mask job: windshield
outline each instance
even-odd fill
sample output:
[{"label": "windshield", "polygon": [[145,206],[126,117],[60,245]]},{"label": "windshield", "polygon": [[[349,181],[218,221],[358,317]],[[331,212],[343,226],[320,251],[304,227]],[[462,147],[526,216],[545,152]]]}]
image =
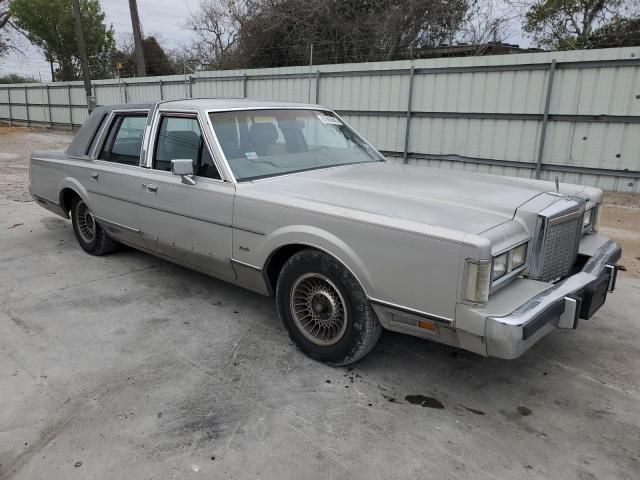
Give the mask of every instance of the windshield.
[{"label": "windshield", "polygon": [[330,113],[317,110],[276,109],[272,110],[248,110],[212,113],[210,115],[213,127],[224,154],[234,175],[238,181],[244,181],[333,166],[367,162],[385,161],[383,157],[336,117]]}]

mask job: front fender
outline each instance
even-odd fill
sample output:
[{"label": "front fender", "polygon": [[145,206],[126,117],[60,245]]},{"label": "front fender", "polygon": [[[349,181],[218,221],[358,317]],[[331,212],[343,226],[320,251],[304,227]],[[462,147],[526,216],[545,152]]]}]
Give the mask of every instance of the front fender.
[{"label": "front fender", "polygon": [[353,248],[335,235],[320,228],[308,225],[290,225],[276,229],[267,235],[256,253],[259,258],[265,259],[260,266],[265,270],[273,254],[281,248],[290,245],[303,245],[319,249],[334,257],[348,269],[354,276],[368,296],[376,289],[372,278],[363,261]]}]

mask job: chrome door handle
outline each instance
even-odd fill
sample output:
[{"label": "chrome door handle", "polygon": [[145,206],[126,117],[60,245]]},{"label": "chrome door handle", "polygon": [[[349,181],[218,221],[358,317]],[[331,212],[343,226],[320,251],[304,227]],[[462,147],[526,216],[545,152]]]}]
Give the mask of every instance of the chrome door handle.
[{"label": "chrome door handle", "polygon": [[158,189],[157,185],[153,184],[143,184],[147,192],[152,193],[157,193],[157,189]]},{"label": "chrome door handle", "polygon": [[94,173],[95,174],[91,174],[91,179],[97,181],[98,181],[100,174]]}]

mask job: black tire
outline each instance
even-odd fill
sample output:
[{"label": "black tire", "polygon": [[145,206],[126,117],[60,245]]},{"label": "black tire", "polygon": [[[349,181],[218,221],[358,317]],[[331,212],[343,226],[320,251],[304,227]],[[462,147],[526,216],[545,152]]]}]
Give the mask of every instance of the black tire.
[{"label": "black tire", "polygon": [[85,202],[81,198],[77,197],[72,201],[71,212],[71,216],[74,232],[78,242],[83,249],[89,254],[99,256],[110,253],[116,249],[118,245],[94,219]]},{"label": "black tire", "polygon": [[[345,365],[356,362],[368,353],[376,344],[382,331],[382,327],[371,307],[359,283],[343,265],[330,255],[311,249],[305,249],[292,256],[284,265],[278,279],[276,291],[276,299],[279,316],[290,337],[301,350],[313,359],[335,366]],[[327,340],[319,338],[325,333],[315,333],[314,321],[318,332],[327,332]],[[304,324],[308,321],[311,326],[306,328]],[[338,305],[339,302],[343,304],[342,310]]]}]

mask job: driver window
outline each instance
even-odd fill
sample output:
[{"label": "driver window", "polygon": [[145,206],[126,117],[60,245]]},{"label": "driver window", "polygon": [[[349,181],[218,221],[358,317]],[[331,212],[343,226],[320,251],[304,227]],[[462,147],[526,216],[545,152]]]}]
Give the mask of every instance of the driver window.
[{"label": "driver window", "polygon": [[162,117],[155,148],[153,168],[157,170],[171,171],[171,160],[178,159],[190,159],[193,163],[194,174],[197,176],[217,179],[221,179],[212,157],[204,141],[197,118],[193,117],[171,116],[167,115]]}]

